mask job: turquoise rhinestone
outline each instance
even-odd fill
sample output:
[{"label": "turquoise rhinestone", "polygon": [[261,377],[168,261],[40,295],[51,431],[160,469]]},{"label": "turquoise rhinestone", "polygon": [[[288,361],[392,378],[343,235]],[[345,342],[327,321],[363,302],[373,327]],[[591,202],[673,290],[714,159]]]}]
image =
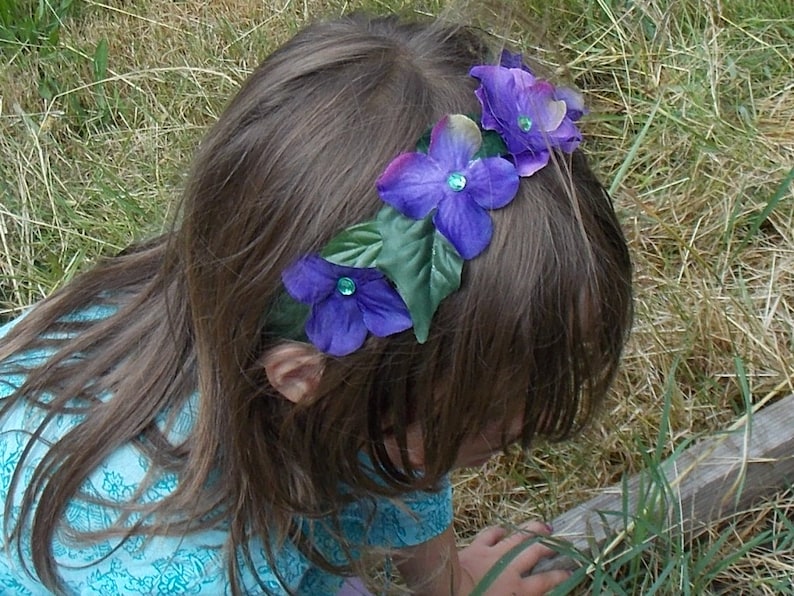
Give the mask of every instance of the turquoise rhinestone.
[{"label": "turquoise rhinestone", "polygon": [[356,286],[355,281],[348,277],[342,277],[338,279],[336,286],[337,290],[341,295],[345,296],[349,296],[353,295],[356,291]]},{"label": "turquoise rhinestone", "polygon": [[531,118],[527,116],[522,115],[518,117],[518,125],[520,129],[524,132],[528,132],[532,127],[533,122]]},{"label": "turquoise rhinestone", "polygon": [[462,191],[466,187],[467,181],[466,177],[462,174],[457,172],[453,172],[448,176],[447,181],[448,186],[454,191],[457,192]]}]

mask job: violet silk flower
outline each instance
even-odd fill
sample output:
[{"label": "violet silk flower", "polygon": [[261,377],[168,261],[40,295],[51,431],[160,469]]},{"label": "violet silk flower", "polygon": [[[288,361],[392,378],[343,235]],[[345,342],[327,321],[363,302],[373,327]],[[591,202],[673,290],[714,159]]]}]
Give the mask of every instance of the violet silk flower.
[{"label": "violet silk flower", "polygon": [[404,215],[415,220],[423,219],[433,212],[433,223],[439,233],[445,237],[463,258],[469,260],[480,254],[488,245],[492,236],[493,224],[487,210],[504,207],[512,201],[518,189],[519,178],[514,165],[502,157],[474,158],[482,144],[482,135],[476,123],[467,116],[456,114],[443,117],[432,129],[427,153],[415,152],[401,154],[390,163],[376,183],[381,198]]},{"label": "violet silk flower", "polygon": [[282,274],[282,280],[287,291],[295,300],[310,305],[311,309],[305,328],[308,339],[320,350],[334,356],[345,356],[355,351],[363,345],[369,330],[374,336],[384,337],[411,328],[412,321],[403,300],[382,273],[374,268],[357,268],[342,266],[330,262],[313,253],[304,257],[286,269]]},{"label": "violet silk flower", "polygon": [[[568,87],[555,86],[554,99],[558,100],[562,100],[566,103],[567,111],[567,117],[576,123],[586,112],[583,96],[577,91]],[[500,59],[500,66],[508,68],[516,68],[521,69],[534,76],[532,71],[523,61],[523,56],[519,53],[514,53],[504,49],[501,54]]]},{"label": "violet silk flower", "polygon": [[[535,77],[526,67],[514,67],[482,65],[470,69],[470,75],[480,81],[480,87],[474,92],[482,105],[482,125],[484,129],[496,131],[501,135],[514,162],[520,176],[530,176],[548,164],[551,149],[559,149],[568,153],[573,152],[583,137],[574,122],[584,113],[582,98],[577,92],[567,88],[558,88],[546,81]],[[503,58],[503,64],[514,65],[515,61]]]}]

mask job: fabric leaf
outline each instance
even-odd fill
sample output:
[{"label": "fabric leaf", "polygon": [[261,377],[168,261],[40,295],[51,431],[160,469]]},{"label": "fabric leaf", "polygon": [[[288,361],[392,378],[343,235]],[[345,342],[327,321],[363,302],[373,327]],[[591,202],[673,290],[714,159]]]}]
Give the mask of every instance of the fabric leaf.
[{"label": "fabric leaf", "polygon": [[383,243],[377,266],[395,283],[411,315],[417,340],[422,344],[427,340],[431,320],[440,302],[446,297],[458,289],[460,285],[463,260],[448,241],[439,234],[432,222],[432,216],[419,220],[407,218],[388,205],[380,211],[377,217]]},{"label": "fabric leaf", "polygon": [[501,136],[496,131],[490,130],[482,130],[482,144],[480,148],[474,156],[474,159],[507,155],[508,151],[506,146]]},{"label": "fabric leaf", "polygon": [[428,153],[429,146],[430,144],[432,127],[429,127],[422,136],[417,142],[415,148],[416,151],[424,154]]},{"label": "fabric leaf", "polygon": [[351,267],[362,268],[374,267],[382,246],[381,236],[376,221],[368,221],[346,229],[332,239],[321,253],[322,257],[335,264]]},{"label": "fabric leaf", "polygon": [[299,341],[306,341],[305,324],[310,312],[310,306],[292,299],[285,291],[277,297],[267,315],[264,324],[267,332],[277,337]]}]

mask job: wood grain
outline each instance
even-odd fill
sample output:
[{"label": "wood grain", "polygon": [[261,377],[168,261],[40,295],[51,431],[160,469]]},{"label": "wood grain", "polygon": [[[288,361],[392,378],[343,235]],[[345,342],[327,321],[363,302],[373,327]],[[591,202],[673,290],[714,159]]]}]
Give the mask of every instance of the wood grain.
[{"label": "wood grain", "polygon": [[[700,441],[681,453],[665,461],[655,475],[646,471],[630,478],[627,482],[606,489],[592,499],[566,512],[553,521],[556,537],[570,542],[575,549],[584,552],[600,553],[607,542],[629,528],[640,507],[653,508],[663,517],[659,526],[670,532],[694,532],[734,513],[745,510],[794,481],[794,394],[745,417],[740,427]],[[536,565],[533,573],[556,568],[573,569],[578,565],[573,559],[561,555]],[[647,517],[648,511],[640,512]]]}]

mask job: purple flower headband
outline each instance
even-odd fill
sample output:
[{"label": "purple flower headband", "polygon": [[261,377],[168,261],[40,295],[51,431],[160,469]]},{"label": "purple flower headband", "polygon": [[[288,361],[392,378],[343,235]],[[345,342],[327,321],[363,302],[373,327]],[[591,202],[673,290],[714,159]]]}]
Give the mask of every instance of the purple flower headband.
[{"label": "purple flower headband", "polygon": [[320,351],[341,357],[360,349],[369,333],[383,337],[412,328],[420,344],[427,340],[431,320],[440,302],[460,287],[463,262],[477,257],[490,243],[493,226],[488,210],[502,208],[511,202],[517,193],[520,177],[529,177],[548,163],[552,149],[572,153],[582,139],[575,122],[585,113],[581,95],[569,88],[559,88],[534,76],[518,54],[503,52],[500,65],[476,65],[468,73],[481,83],[475,93],[483,109],[480,125],[467,115],[445,115],[417,145],[417,151],[398,155],[376,181],[377,192],[386,204],[372,220],[343,229],[319,254],[306,255],[283,271],[282,279],[287,292],[301,307],[300,312],[278,305],[274,318],[295,326],[296,318],[305,324],[305,335]]}]

